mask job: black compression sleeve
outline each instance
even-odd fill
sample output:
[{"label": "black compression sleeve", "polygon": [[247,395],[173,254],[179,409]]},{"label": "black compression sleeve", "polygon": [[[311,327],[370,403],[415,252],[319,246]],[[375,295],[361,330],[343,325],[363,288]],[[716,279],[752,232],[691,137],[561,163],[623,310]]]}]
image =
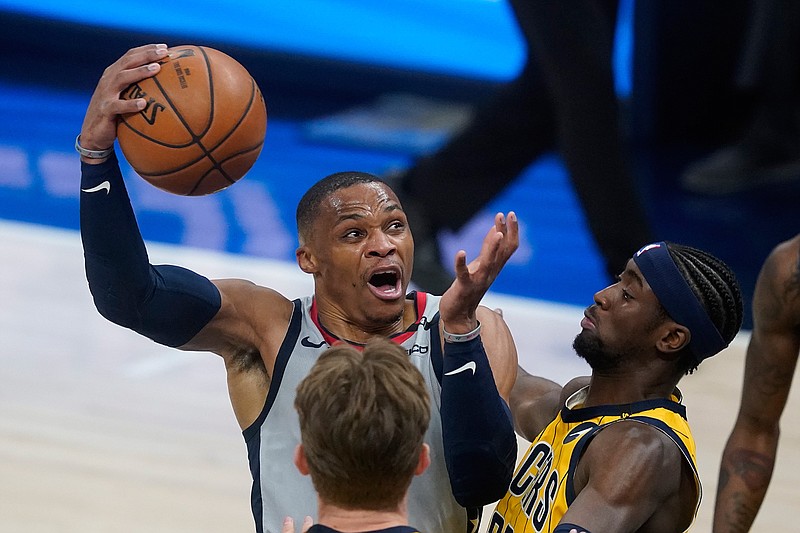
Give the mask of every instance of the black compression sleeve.
[{"label": "black compression sleeve", "polygon": [[181,346],[193,338],[213,317],[220,308],[221,298],[218,289],[206,278],[184,268],[169,265],[155,266],[150,265],[145,246],[137,224],[116,158],[112,155],[107,161],[98,165],[81,164],[80,224],[87,278],[97,310],[109,320],[138,332],[162,344],[170,346]]},{"label": "black compression sleeve", "polygon": [[445,349],[440,412],[442,420],[445,459],[455,499],[461,505],[467,507],[483,506],[498,500],[504,495],[510,483],[516,459],[517,443],[508,407],[496,388],[493,374],[480,337],[466,342],[445,343]]},{"label": "black compression sleeve", "polygon": [[569,533],[573,530],[577,531],[577,533],[591,533],[587,529],[577,525],[569,523],[560,523],[553,531],[553,533]]}]

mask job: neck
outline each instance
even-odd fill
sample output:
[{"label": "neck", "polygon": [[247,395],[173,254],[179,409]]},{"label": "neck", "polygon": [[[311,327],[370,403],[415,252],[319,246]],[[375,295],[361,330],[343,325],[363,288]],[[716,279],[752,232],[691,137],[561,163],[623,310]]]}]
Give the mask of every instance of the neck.
[{"label": "neck", "polygon": [[648,376],[626,374],[608,375],[599,374],[593,372],[584,406],[624,404],[657,398],[669,398],[673,393],[679,380],[655,380]]},{"label": "neck", "polygon": [[379,511],[356,509],[346,509],[320,500],[318,502],[318,523],[344,533],[351,533],[380,530],[392,527],[408,525],[407,510],[407,505],[405,500],[399,503],[396,509],[385,511]]},{"label": "neck", "polygon": [[323,296],[316,294],[315,301],[316,321],[326,332],[343,341],[353,344],[364,344],[370,339],[377,336],[386,337],[402,332],[416,321],[416,303],[412,300],[404,300],[394,310],[390,307],[383,309],[377,306],[371,310],[369,315],[357,316],[352,310],[348,311]]}]

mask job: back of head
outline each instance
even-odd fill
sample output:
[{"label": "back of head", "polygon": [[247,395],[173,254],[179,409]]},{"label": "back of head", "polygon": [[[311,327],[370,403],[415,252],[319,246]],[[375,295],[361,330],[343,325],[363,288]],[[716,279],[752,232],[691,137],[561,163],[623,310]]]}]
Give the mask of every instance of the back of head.
[{"label": "back of head", "polygon": [[332,174],[320,180],[307,190],[299,202],[296,211],[296,222],[301,244],[308,238],[321,202],[336,191],[358,184],[378,182],[383,183],[381,179],[374,175],[364,172],[346,171]]},{"label": "back of head", "polygon": [[346,509],[395,510],[405,496],[417,467],[430,417],[430,400],[422,374],[411,364],[405,349],[385,339],[377,339],[369,342],[362,352],[343,344],[331,347],[321,356],[309,374],[298,387],[295,405],[299,415],[302,443],[313,484],[322,500]]},{"label": "back of head", "polygon": [[743,317],[743,308],[741,291],[735,275],[728,265],[721,260],[708,253],[693,247],[672,243],[663,242],[645,246],[635,255],[634,259],[668,315],[674,320],[690,329],[691,339],[679,363],[681,371],[691,373],[701,361],[714,355],[729,345],[740,329]]}]

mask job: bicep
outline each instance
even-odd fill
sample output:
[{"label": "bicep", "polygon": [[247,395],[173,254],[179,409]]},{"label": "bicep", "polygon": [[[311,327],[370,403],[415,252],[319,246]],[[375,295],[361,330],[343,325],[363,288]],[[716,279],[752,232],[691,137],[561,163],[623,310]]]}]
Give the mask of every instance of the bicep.
[{"label": "bicep", "polygon": [[576,485],[585,479],[585,485],[575,488],[580,491],[561,521],[580,524],[590,531],[635,531],[651,518],[669,499],[681,490],[684,472],[683,459],[676,445],[657,430],[643,424],[631,422],[618,422],[604,429],[595,436],[579,463]]},{"label": "bicep", "polygon": [[740,417],[745,417],[753,423],[766,425],[777,424],[787,399],[800,348],[800,293],[795,274],[795,254],[783,249],[778,249],[766,261],[757,281],[753,305],[754,327],[747,351]]},{"label": "bicep", "polygon": [[263,351],[265,345],[281,337],[280,332],[285,330],[291,317],[292,303],[274,290],[259,286],[245,280],[233,279],[212,280],[220,292],[222,303],[219,310],[212,320],[188,343],[180,348],[188,350],[210,351],[225,357],[251,350]]}]

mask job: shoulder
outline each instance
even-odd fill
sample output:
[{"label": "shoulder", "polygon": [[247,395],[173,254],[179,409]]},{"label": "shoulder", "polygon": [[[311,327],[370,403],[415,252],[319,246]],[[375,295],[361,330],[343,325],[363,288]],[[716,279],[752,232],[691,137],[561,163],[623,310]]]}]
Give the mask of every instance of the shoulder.
[{"label": "shoulder", "polygon": [[765,282],[790,282],[796,280],[798,268],[800,268],[800,234],[792,239],[783,242],[778,245],[771,251],[764,264],[762,269],[761,276]]},{"label": "shoulder", "polygon": [[582,388],[590,384],[591,379],[590,376],[579,376],[572,379],[564,385],[561,391],[559,401],[559,406],[564,405],[569,397]]},{"label": "shoulder", "polygon": [[661,431],[651,425],[631,420],[621,420],[606,426],[596,434],[586,451],[581,463],[590,470],[589,478],[604,480],[605,490],[622,498],[628,490],[632,494],[652,494],[659,498],[665,498],[680,489],[682,478],[681,474],[684,458],[676,443]]},{"label": "shoulder", "polygon": [[292,316],[293,308],[293,303],[275,290],[258,285],[250,281],[241,279],[218,279],[212,281],[220,291],[222,298],[222,306],[214,320],[216,329],[226,331],[236,336],[243,335],[252,340],[257,347],[261,343],[254,340],[264,335],[271,337],[282,337],[283,333]]},{"label": "shoulder", "polygon": [[699,500],[699,486],[697,478],[675,443],[658,429],[634,419],[623,419],[607,425],[594,435],[579,462],[574,478],[574,488],[578,495],[565,516],[572,522],[593,524],[592,529],[605,530],[643,530],[642,524],[652,521],[679,525],[682,531],[690,525]]},{"label": "shoulder", "polygon": [[761,319],[762,325],[768,328],[773,327],[784,327],[795,328],[800,326],[800,234],[792,239],[784,242],[775,247],[765,261],[758,278],[754,298],[754,311],[756,320]]},{"label": "shoulder", "polygon": [[[660,430],[648,424],[631,419],[624,419],[606,426],[596,434],[586,451],[585,457],[593,469],[606,470],[613,469],[625,479],[637,484],[662,479],[661,485],[665,487],[669,486],[668,480],[661,477],[671,472],[684,461],[683,455],[675,442]],[[679,488],[677,482],[673,488]]]},{"label": "shoulder", "polygon": [[220,291],[224,299],[227,299],[229,303],[243,307],[249,305],[253,306],[282,304],[287,306],[291,306],[291,302],[284,296],[273,289],[258,285],[249,280],[239,279],[216,279],[212,281]]}]

